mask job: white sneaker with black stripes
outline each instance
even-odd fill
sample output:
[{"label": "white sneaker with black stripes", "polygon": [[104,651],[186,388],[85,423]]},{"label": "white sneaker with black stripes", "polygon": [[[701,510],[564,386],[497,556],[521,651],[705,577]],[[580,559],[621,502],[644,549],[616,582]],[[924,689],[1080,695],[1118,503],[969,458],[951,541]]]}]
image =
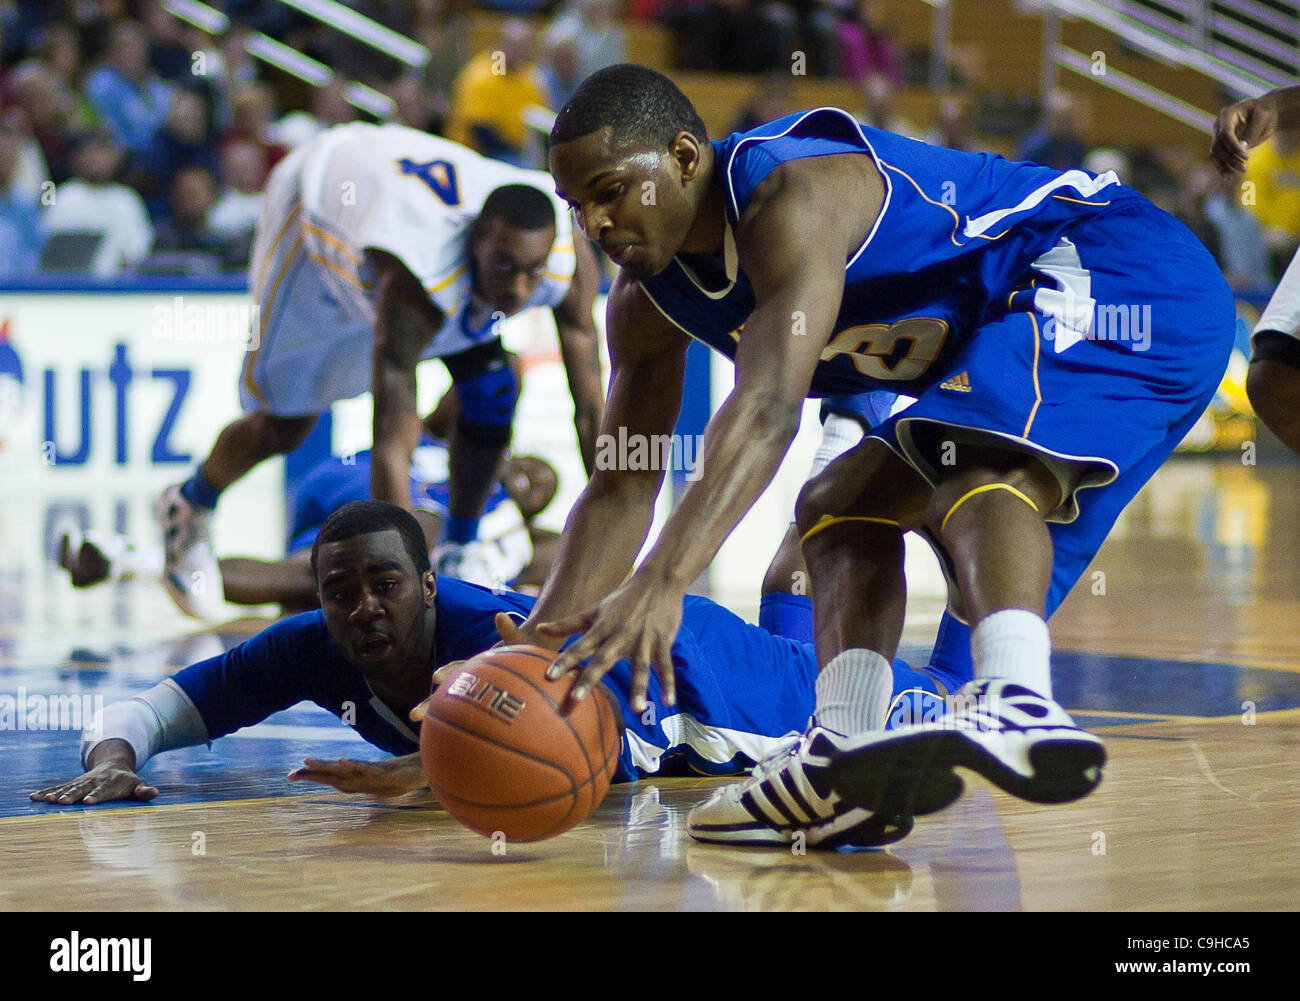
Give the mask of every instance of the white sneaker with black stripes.
[{"label": "white sneaker with black stripes", "polygon": [[841,795],[875,812],[901,811],[913,816],[934,812],[951,803],[943,789],[955,782],[960,791],[961,780],[952,769],[968,767],[1008,793],[1031,802],[1049,804],[1069,802],[1085,796],[1099,785],[1106,756],[1102,740],[1078,727],[1060,705],[1016,683],[999,679],[978,679],[964,685],[952,698],[952,710],[939,720],[858,737],[841,744],[827,771],[827,779]]},{"label": "white sneaker with black stripes", "polygon": [[797,742],[758,763],[747,778],[717,790],[710,798],[689,812],[687,832],[698,841],[730,844],[789,845],[801,836],[810,848],[878,847],[904,838],[912,829],[911,816],[874,813],[842,800],[830,787],[826,778],[827,767],[846,738],[818,726],[815,720]]}]

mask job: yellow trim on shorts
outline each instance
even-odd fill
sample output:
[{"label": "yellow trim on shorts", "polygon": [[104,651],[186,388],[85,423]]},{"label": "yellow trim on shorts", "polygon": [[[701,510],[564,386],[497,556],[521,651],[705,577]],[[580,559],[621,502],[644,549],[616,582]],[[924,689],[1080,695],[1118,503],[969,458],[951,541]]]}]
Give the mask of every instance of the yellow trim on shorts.
[{"label": "yellow trim on shorts", "polygon": [[1038,372],[1041,350],[1040,342],[1041,338],[1036,316],[1032,311],[1029,315],[1034,330],[1034,356],[1032,374],[1036,399],[1028,418],[1021,436],[1027,438],[1042,400],[1042,395]]},{"label": "yellow trim on shorts", "polygon": [[373,283],[364,283],[340,265],[320,255],[308,253],[309,258],[315,263],[332,271],[352,285],[365,291],[373,287]]},{"label": "yellow trim on shorts", "polygon": [[275,251],[293,221],[302,211],[301,201],[297,199],[271,243],[262,267],[262,272],[256,284],[261,285],[260,279],[265,278],[266,271],[271,267]]},{"label": "yellow trim on shorts", "polygon": [[271,316],[274,312],[274,304],[283,281],[302,248],[304,237],[300,232],[298,237],[286,256],[267,297],[266,308],[260,311],[258,347],[249,352],[246,358],[243,374],[244,385],[257,401],[265,406],[268,402],[254,379],[253,370],[260,351],[265,342],[265,332]]},{"label": "yellow trim on shorts", "polygon": [[305,220],[302,227],[309,232],[319,237],[322,241],[335,247],[348,257],[355,264],[358,260],[357,255],[350,247],[321,227]]},{"label": "yellow trim on shorts", "polygon": [[1040,511],[1038,505],[1026,494],[1009,484],[999,482],[976,487],[961,496],[950,508],[941,522],[940,533],[944,531],[949,520],[958,508],[969,499],[979,494],[994,490],[1004,490],[1009,492],[1026,503],[1036,512]]},{"label": "yellow trim on shorts", "polygon": [[901,528],[900,522],[884,518],[865,516],[849,516],[833,517],[829,515],[823,515],[821,519],[799,539],[801,546],[810,538],[827,528],[839,523],[854,522],[863,522],[887,525],[897,528]]}]

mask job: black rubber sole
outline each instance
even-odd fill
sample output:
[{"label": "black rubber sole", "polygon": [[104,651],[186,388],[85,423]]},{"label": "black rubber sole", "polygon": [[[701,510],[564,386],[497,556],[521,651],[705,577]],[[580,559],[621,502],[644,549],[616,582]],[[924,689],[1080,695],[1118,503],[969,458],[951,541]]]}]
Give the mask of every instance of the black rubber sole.
[{"label": "black rubber sole", "polygon": [[960,731],[928,730],[834,756],[828,767],[828,782],[845,800],[875,813],[917,816],[938,812],[959,798],[964,784],[953,768],[967,767],[1009,794],[1033,803],[1056,804],[1077,800],[1093,791],[1100,783],[1106,756],[1102,746],[1090,742],[1044,740],[1030,750],[1030,761],[1036,774],[1029,779],[1010,769]]},{"label": "black rubber sole", "polygon": [[847,802],[881,815],[921,816],[942,810],[959,798],[964,788],[963,780],[948,768],[949,759],[959,752],[964,739],[952,732],[929,730],[833,756],[827,768],[828,783]]}]

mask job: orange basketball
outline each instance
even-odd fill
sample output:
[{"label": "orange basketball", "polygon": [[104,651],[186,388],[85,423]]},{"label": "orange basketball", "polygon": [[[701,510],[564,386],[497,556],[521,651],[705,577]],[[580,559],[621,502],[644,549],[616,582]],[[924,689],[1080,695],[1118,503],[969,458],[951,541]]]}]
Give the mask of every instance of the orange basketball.
[{"label": "orange basketball", "polygon": [[491,837],[499,831],[509,841],[534,841],[556,836],[581,822],[606,794],[619,758],[621,721],[608,694],[601,685],[566,715],[559,712],[577,674],[549,682],[544,672],[557,654],[539,647],[520,645],[492,649],[465,662],[434,694],[422,725],[420,746],[423,766],[431,788],[447,811],[475,832]]}]

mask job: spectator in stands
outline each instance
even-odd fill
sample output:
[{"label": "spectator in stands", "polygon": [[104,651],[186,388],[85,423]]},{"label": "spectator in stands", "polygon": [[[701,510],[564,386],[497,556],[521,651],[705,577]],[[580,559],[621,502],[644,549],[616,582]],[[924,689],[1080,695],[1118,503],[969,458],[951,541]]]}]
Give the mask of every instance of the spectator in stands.
[{"label": "spectator in stands", "polygon": [[544,44],[543,57],[539,66],[539,71],[545,91],[547,107],[558,112],[586,76],[579,70],[579,46],[576,31],[560,32],[548,32]]},{"label": "spectator in stands", "polygon": [[21,116],[9,113],[0,117],[0,279],[32,275],[36,270],[43,241],[38,200],[16,183],[22,150],[30,138],[25,129]]},{"label": "spectator in stands", "polygon": [[836,0],[835,7],[840,21],[836,30],[839,47],[840,73],[855,85],[862,86],[869,75],[879,73],[886,75],[897,89],[903,87],[905,82],[895,46],[878,17],[876,0]]},{"label": "spectator in stands", "polygon": [[[599,69],[625,61],[626,35],[619,18],[618,0],[566,0],[548,27],[544,37],[544,48],[550,49],[555,39],[572,39],[577,47],[575,71],[579,82]],[[562,105],[553,105],[557,112]]]},{"label": "spectator in stands", "polygon": [[[162,264],[159,255],[192,254],[201,261],[207,259],[210,269],[239,270],[247,267],[252,236],[251,232],[241,233],[233,237],[224,237],[213,230],[210,219],[217,200],[217,183],[211,172],[200,165],[179,170],[173,180],[167,217],[159,224],[153,250],[153,259]],[[175,260],[166,262],[175,267]]]},{"label": "spectator in stands", "polygon": [[268,134],[272,141],[287,149],[295,148],[313,138],[326,128],[356,120],[356,109],[347,101],[342,81],[337,76],[328,83],[313,90],[310,110],[290,112],[276,122],[269,130]]},{"label": "spectator in stands", "polygon": [[760,71],[791,67],[794,63],[793,56],[800,52],[804,54],[803,68],[806,75],[823,77],[837,75],[840,63],[838,30],[840,17],[831,0],[763,0],[758,5],[759,38],[767,34],[768,40],[761,53],[762,63],[750,68]]},{"label": "spectator in stands", "polygon": [[251,233],[260,212],[264,175],[262,151],[256,143],[248,140],[234,140],[223,145],[220,155],[221,179],[223,189],[212,208],[210,215],[210,224],[214,233],[227,240],[241,239]]},{"label": "spectator in stands", "polygon": [[1247,196],[1245,206],[1262,225],[1267,244],[1275,259],[1285,260],[1292,255],[1300,238],[1300,145],[1292,134],[1281,131],[1251,152],[1244,179],[1251,187],[1244,189]]},{"label": "spectator in stands", "polygon": [[914,124],[896,113],[896,98],[897,90],[890,78],[882,73],[869,74],[864,83],[862,89],[864,105],[860,120],[864,123],[876,128],[915,138],[919,137],[920,132]]},{"label": "spectator in stands", "polygon": [[234,142],[247,142],[255,145],[260,153],[261,173],[259,186],[279,160],[286,155],[290,147],[280,140],[275,126],[276,116],[276,94],[269,85],[262,83],[253,83],[241,87],[234,96],[232,127],[220,138],[222,147]]},{"label": "spectator in stands", "polygon": [[505,25],[495,46],[474,56],[458,76],[453,89],[448,124],[448,137],[491,157],[519,166],[530,165],[525,111],[531,106],[545,106],[547,101],[540,74],[531,59],[532,31],[526,22],[511,20]]},{"label": "spectator in stands", "polygon": [[1239,177],[1221,178],[1211,165],[1205,164],[1196,168],[1189,177],[1186,186],[1189,203],[1197,209],[1212,233],[1212,240],[1205,241],[1216,257],[1225,276],[1232,287],[1239,290],[1271,289],[1273,278],[1269,253],[1261,224],[1242,204]]},{"label": "spectator in stands", "polygon": [[105,62],[86,76],[85,88],[87,96],[98,115],[111,129],[119,144],[130,152],[139,153],[144,151],[165,122],[173,96],[171,88],[152,71],[148,63],[149,37],[139,23],[124,19],[116,22],[111,29]]},{"label": "spectator in stands", "polygon": [[110,278],[147,256],[153,240],[153,230],[143,200],[135,190],[114,181],[125,154],[110,130],[100,129],[81,139],[74,154],[74,177],[56,189],[53,204],[46,208],[42,223],[47,234],[70,232],[96,232],[105,234],[91,268],[93,275]]},{"label": "spectator in stands", "polygon": [[417,0],[415,7],[415,25],[413,37],[430,51],[430,58],[424,67],[422,80],[432,114],[439,125],[438,134],[443,134],[448,113],[452,88],[457,75],[470,58],[468,0]]},{"label": "spectator in stands", "polygon": [[433,97],[426,88],[420,77],[407,75],[403,77],[388,89],[388,95],[394,100],[394,112],[392,118],[393,122],[433,134],[441,134],[443,122],[439,114],[434,110]]},{"label": "spectator in stands", "polygon": [[972,135],[972,110],[967,104],[957,98],[945,98],[940,103],[937,123],[924,134],[924,141],[930,144],[965,151],[975,151],[979,148]]},{"label": "spectator in stands", "polygon": [[217,168],[217,160],[213,132],[209,125],[208,107],[203,97],[190,89],[178,89],[163,127],[143,153],[131,158],[128,163],[127,181],[144,196],[154,215],[158,214],[166,198],[172,177],[180,170],[188,167],[199,166],[211,171]]},{"label": "spectator in stands", "polygon": [[161,2],[143,4],[141,12],[142,23],[149,36],[148,61],[150,68],[164,81],[175,84],[185,84],[193,74],[192,49],[184,41],[184,23],[165,10]]},{"label": "spectator in stands", "polygon": [[1080,130],[1078,104],[1067,91],[1058,89],[1050,92],[1044,107],[1041,125],[1022,141],[1015,158],[1062,170],[1081,167],[1088,148]]},{"label": "spectator in stands", "polygon": [[35,144],[43,161],[42,165],[35,164],[30,152],[25,154],[25,171],[28,186],[48,178],[60,183],[71,175],[71,159],[74,134],[66,110],[67,106],[61,99],[61,89],[56,75],[40,59],[28,59],[14,68],[7,79],[9,98],[24,114]]},{"label": "spectator in stands", "polygon": [[740,113],[738,119],[730,131],[734,132],[745,132],[789,114],[795,110],[793,79],[789,71],[775,70],[764,75],[759,82],[752,97]]}]

